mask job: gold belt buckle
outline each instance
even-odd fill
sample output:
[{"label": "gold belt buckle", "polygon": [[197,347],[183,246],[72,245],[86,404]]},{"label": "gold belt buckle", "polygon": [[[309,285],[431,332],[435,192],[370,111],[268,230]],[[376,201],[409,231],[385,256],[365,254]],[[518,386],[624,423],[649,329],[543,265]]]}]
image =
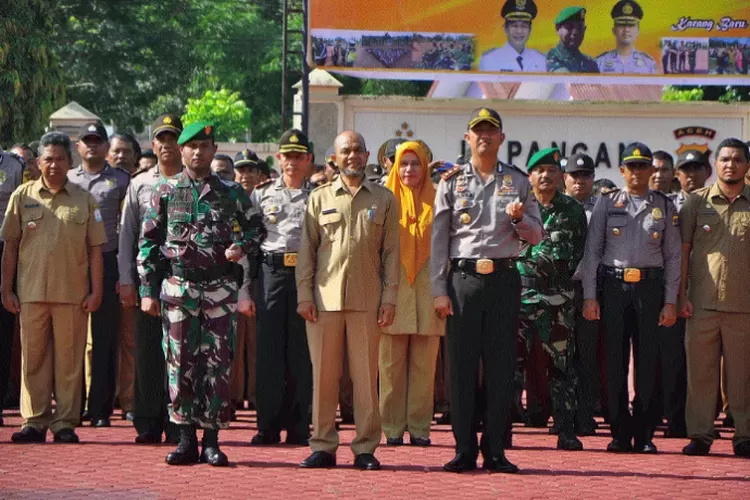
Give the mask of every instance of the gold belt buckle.
[{"label": "gold belt buckle", "polygon": [[476,272],[483,275],[490,274],[494,272],[494,262],[490,259],[478,259],[476,262]]},{"label": "gold belt buckle", "polygon": [[283,263],[285,267],[296,267],[297,263],[297,253],[285,253],[283,259]]},{"label": "gold belt buckle", "polygon": [[634,268],[625,268],[623,274],[623,281],[630,283],[637,283],[641,281],[641,273],[640,269]]}]

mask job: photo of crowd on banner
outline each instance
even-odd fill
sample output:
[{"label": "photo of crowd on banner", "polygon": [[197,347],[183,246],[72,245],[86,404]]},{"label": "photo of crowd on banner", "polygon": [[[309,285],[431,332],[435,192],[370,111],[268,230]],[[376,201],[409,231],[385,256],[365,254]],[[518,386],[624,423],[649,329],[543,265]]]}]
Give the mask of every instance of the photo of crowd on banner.
[{"label": "photo of crowd on banner", "polygon": [[603,47],[593,51],[585,46],[587,27],[587,9],[579,6],[566,6],[554,17],[554,26],[559,42],[545,53],[530,46],[529,41],[538,11],[535,0],[505,0],[501,6],[502,28],[506,41],[504,45],[493,47],[479,55],[474,53],[478,44],[476,34],[383,33],[377,36],[354,31],[341,31],[342,36],[327,37],[319,35],[332,33],[337,30],[313,30],[314,63],[319,66],[382,69],[401,69],[497,72],[558,73],[582,73],[620,75],[679,74],[727,75],[746,74],[750,60],[750,38],[715,38],[673,37],[660,39],[660,57],[638,49],[637,42],[645,12],[636,0],[621,0],[614,2],[610,12],[613,38],[611,48],[599,53]]}]

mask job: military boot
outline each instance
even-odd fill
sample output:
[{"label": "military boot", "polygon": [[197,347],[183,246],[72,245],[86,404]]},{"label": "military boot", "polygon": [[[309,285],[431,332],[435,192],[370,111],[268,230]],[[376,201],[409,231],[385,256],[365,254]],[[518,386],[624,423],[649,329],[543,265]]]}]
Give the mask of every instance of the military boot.
[{"label": "military boot", "polygon": [[565,408],[560,408],[555,411],[554,420],[558,436],[557,449],[571,451],[578,451],[583,450],[583,444],[576,436],[574,429],[574,423],[573,412]]},{"label": "military boot", "polygon": [[205,429],[204,432],[202,442],[202,451],[200,457],[200,462],[209,464],[213,466],[228,466],[229,462],[227,456],[219,449],[218,440],[218,430],[214,429]]},{"label": "military boot", "polygon": [[166,463],[170,465],[187,465],[194,464],[199,462],[198,447],[196,431],[194,425],[179,425],[180,436],[178,444],[175,450],[167,455],[166,459]]}]

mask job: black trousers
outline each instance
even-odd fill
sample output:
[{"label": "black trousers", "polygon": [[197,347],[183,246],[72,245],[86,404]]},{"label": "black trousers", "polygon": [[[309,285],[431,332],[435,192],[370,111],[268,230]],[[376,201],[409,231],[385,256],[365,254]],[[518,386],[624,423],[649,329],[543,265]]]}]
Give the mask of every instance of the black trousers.
[{"label": "black trousers", "polygon": [[93,419],[108,418],[112,414],[117,373],[117,344],[120,310],[120,306],[116,289],[116,284],[119,279],[119,275],[117,263],[117,251],[103,252],[104,269],[103,290],[103,296],[100,308],[91,315],[92,354],[91,361],[91,384],[88,396],[88,411]]},{"label": "black trousers", "polygon": [[[664,289],[664,279],[653,279],[635,283],[626,283],[613,277],[603,277],[601,315],[604,326],[608,403],[612,436],[624,443],[634,439],[637,444],[644,444],[653,438],[654,424],[659,405],[654,396],[658,355],[658,320],[663,303]],[[628,380],[631,340],[634,354],[635,378],[635,395],[632,417],[629,410]]]},{"label": "black trousers", "polygon": [[451,421],[457,452],[476,457],[479,451],[475,413],[477,380],[481,359],[484,376],[484,387],[486,391],[486,412],[481,447],[484,457],[499,455],[504,449],[504,437],[513,399],[513,383],[516,354],[516,340],[520,302],[520,278],[515,266],[510,265],[488,275],[480,275],[451,270],[448,280],[448,293],[453,305],[453,315],[448,317],[447,328],[448,352],[450,362],[451,396]]},{"label": "black trousers", "polygon": [[165,358],[162,344],[163,340],[162,318],[148,315],[139,310],[137,314],[135,341],[135,379],[134,402],[134,426],[138,434],[148,433],[159,434],[165,431],[165,424],[168,420],[168,406],[169,400],[167,388],[167,376]]},{"label": "black trousers", "polygon": [[[6,398],[10,375],[10,369],[14,340],[14,332],[16,316],[8,311],[0,303],[0,414],[2,414],[3,405]],[[4,249],[4,243],[0,240],[0,256]],[[2,286],[2,278],[0,275],[0,286]]]},{"label": "black trousers", "polygon": [[256,405],[258,413],[258,430],[274,434],[285,428],[289,433],[307,437],[309,433],[312,398],[312,369],[304,319],[297,314],[297,293],[294,268],[275,268],[272,264],[262,263],[259,271],[256,306],[257,318],[257,340]]},{"label": "black trousers", "polygon": [[686,424],[685,419],[687,383],[685,342],[685,328],[686,324],[684,319],[679,318],[676,324],[671,327],[658,327],[659,354],[660,388],[662,411],[657,420],[662,416],[666,418],[670,431],[686,431]]},{"label": "black trousers", "polygon": [[576,391],[578,402],[578,409],[575,422],[579,425],[588,425],[593,421],[595,407],[600,395],[600,370],[598,354],[598,349],[600,340],[599,329],[599,321],[586,320],[582,315],[583,295],[581,282],[575,281],[575,299],[576,319],[575,328],[576,350],[575,363],[578,380]]}]

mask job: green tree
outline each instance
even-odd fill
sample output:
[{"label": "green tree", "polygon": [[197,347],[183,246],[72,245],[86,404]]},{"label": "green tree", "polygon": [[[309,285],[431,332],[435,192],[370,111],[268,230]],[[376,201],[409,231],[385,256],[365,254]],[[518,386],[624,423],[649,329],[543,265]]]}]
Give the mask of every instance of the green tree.
[{"label": "green tree", "polygon": [[189,98],[187,103],[186,112],[182,117],[183,126],[199,121],[208,121],[213,123],[215,127],[215,136],[218,141],[236,142],[244,137],[250,126],[251,113],[244,101],[239,98],[239,92],[232,92],[226,89],[222,89],[218,91],[206,91],[202,97],[198,99]]},{"label": "green tree", "polygon": [[14,0],[0,9],[0,142],[9,146],[11,142],[37,140],[43,132],[50,114],[65,103],[65,89],[62,69],[50,47],[53,43],[51,37],[55,30],[54,0]]}]

